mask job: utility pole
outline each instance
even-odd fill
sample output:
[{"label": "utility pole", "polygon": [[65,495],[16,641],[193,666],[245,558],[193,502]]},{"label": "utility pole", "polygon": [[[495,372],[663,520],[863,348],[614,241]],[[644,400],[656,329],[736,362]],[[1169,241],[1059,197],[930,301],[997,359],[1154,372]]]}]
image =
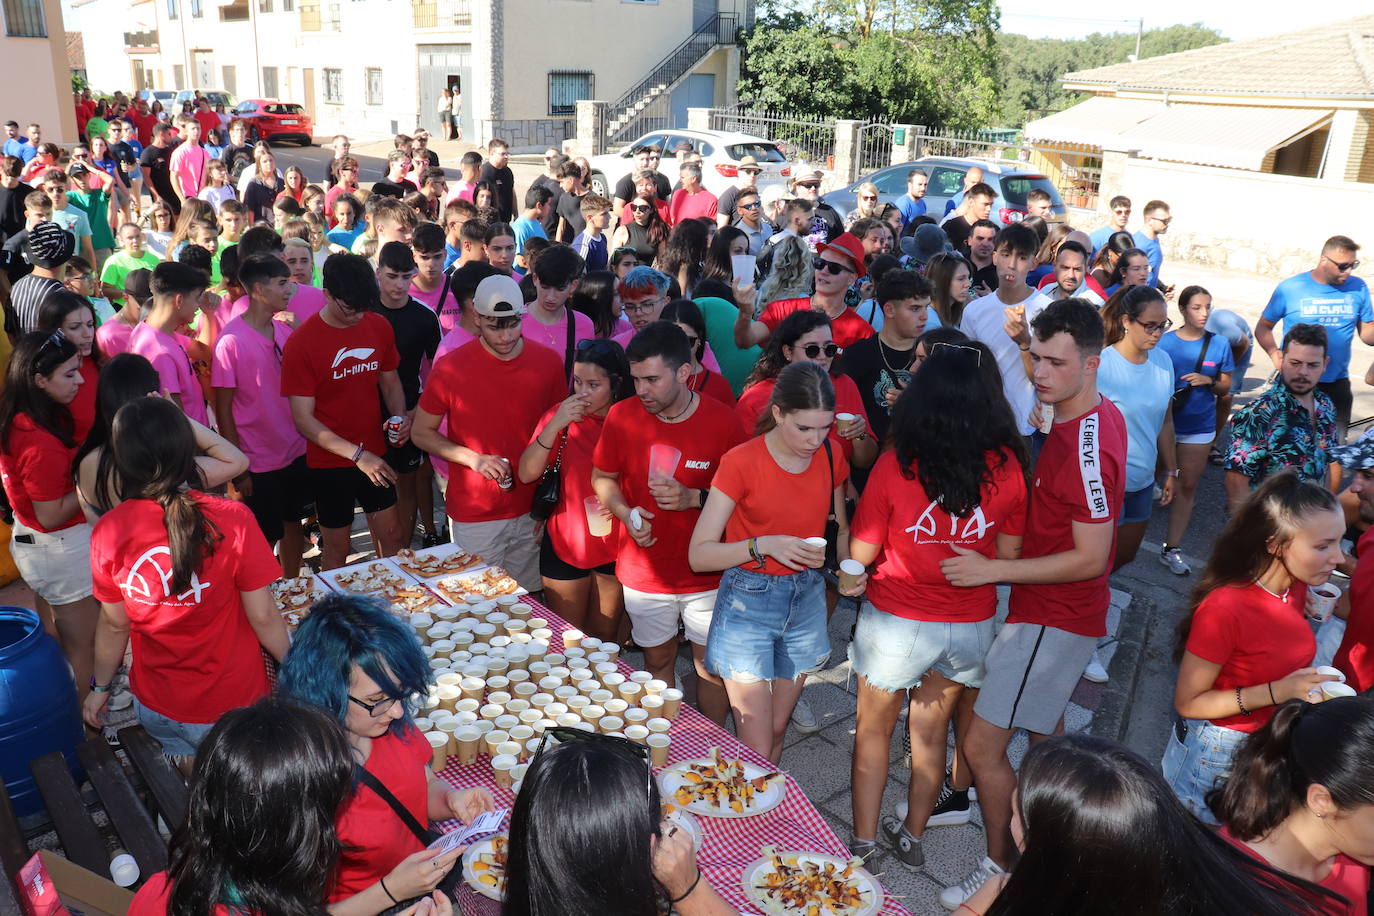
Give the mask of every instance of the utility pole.
[{"label": "utility pole", "polygon": [[1142,34],[1143,34],[1143,16],[1138,21],[1138,27],[1135,51],[1134,59],[1138,61],[1140,58]]}]

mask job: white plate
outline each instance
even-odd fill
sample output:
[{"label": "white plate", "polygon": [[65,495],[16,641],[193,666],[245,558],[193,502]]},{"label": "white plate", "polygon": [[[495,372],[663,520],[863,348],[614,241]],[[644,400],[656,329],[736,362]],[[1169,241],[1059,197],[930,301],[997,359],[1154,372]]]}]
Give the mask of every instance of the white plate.
[{"label": "white plate", "polygon": [[[685,776],[692,764],[712,765],[710,758],[685,761],[662,770],[659,775],[661,791],[663,798],[690,812],[710,817],[727,818],[751,817],[769,811],[781,802],[785,793],[785,777],[780,775],[769,781],[767,788],[754,796],[752,805],[741,813],[705,801],[697,800],[685,805],[678,802],[674,794],[678,788],[689,783]],[[741,760],[747,778],[753,779],[764,775],[770,771]]]},{"label": "white plate", "polygon": [[689,834],[692,840],[694,853],[699,853],[704,842],[704,831],[696,817],[674,802],[667,801],[663,804],[673,804],[673,811],[665,818]]},{"label": "white plate", "polygon": [[[467,884],[476,892],[490,899],[500,902],[504,900],[504,887],[498,888],[480,882],[472,866],[479,855],[491,852],[496,836],[491,836],[472,844],[465,852],[462,859],[463,877]],[[504,871],[502,871],[502,885],[504,885]]]},{"label": "white plate", "polygon": [[361,591],[355,591],[346,587],[339,581],[341,577],[345,577],[356,572],[368,572],[372,566],[378,565],[407,585],[415,581],[388,558],[379,559],[373,559],[320,573],[321,578],[331,590],[340,593],[378,594],[383,589],[377,588]]},{"label": "white plate", "polygon": [[[771,858],[766,855],[744,869],[742,876],[743,889],[751,904],[763,913],[779,916],[794,916],[801,910],[785,908],[780,902],[770,898],[764,890],[759,889],[762,879],[773,867]],[[884,902],[884,896],[881,886],[875,877],[862,868],[855,867],[853,875],[866,902],[859,907],[824,911],[835,916],[874,916],[880,912]],[[841,868],[849,864],[847,860],[831,855],[807,852],[778,852],[777,855],[789,864],[804,862],[819,864],[833,864]]]}]

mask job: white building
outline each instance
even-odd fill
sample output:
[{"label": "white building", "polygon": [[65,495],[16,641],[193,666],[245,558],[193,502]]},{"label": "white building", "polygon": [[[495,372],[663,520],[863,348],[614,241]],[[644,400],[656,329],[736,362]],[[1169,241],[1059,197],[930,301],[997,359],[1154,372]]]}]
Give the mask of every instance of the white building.
[{"label": "white building", "polygon": [[[317,137],[340,132],[365,140],[423,127],[438,133],[437,103],[445,86],[462,90],[464,137],[480,144],[497,135],[517,149],[540,147],[572,137],[574,102],[591,98],[615,100],[624,111],[645,94],[668,98],[673,120],[685,124],[685,108],[732,103],[739,63],[733,33],[752,19],[752,0],[738,12],[730,0],[314,0],[79,0],[91,85],[110,91],[123,87],[225,89],[240,98],[264,97],[300,102],[313,117]],[[115,72],[120,54],[126,60],[121,81]]]},{"label": "white building", "polygon": [[6,0],[0,7],[0,58],[7,76],[0,80],[0,121],[16,120],[22,131],[31,121],[42,125],[44,141],[59,143],[71,143],[77,140],[76,121],[67,54],[64,19],[59,0]]}]

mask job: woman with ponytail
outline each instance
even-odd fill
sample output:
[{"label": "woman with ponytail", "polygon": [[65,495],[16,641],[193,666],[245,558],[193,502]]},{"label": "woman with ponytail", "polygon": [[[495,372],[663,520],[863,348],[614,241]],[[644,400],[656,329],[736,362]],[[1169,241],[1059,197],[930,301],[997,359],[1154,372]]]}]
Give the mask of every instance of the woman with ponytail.
[{"label": "woman with ponytail", "polygon": [[1266,725],[1246,739],[1236,753],[1232,774],[1223,786],[1209,794],[1207,801],[1223,826],[1223,834],[1269,867],[1342,896],[1347,903],[1328,911],[1346,916],[1369,916],[1370,865],[1374,865],[1374,698],[1360,696],[1335,698],[1316,705],[1294,700],[1281,706]]},{"label": "woman with ponytail", "polygon": [[1174,706],[1180,717],[1168,742],[1162,764],[1164,776],[1182,802],[1207,823],[1217,823],[1203,799],[1229,771],[1236,748],[1247,735],[1265,726],[1280,704],[1292,699],[1320,700],[1320,683],[1332,678],[1310,667],[1317,647],[1305,613],[1308,587],[1323,584],[1343,558],[1339,544],[1346,523],[1334,496],[1319,484],[1300,480],[1291,468],[1268,479],[1249,497],[1222,532],[1193,595],[1191,612],[1181,621],[1175,657],[1179,664]]},{"label": "woman with ponytail", "polygon": [[247,506],[200,492],[195,439],[190,422],[172,400],[145,396],[126,403],[114,417],[110,438],[121,503],[102,516],[92,535],[90,552],[95,595],[103,609],[96,635],[95,684],[83,707],[88,725],[100,728],[111,682],[132,636],[134,653],[129,682],[141,723],[186,770],[200,742],[226,710],[254,702],[270,690],[259,645],[280,662],[288,650],[288,632],[266,587],[280,576],[280,567]]}]

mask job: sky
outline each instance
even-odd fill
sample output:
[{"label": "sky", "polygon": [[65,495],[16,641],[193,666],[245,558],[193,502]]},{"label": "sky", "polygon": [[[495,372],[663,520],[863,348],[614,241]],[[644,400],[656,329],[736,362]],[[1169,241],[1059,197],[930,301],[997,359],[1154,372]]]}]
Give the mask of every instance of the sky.
[{"label": "sky", "polygon": [[1327,0],[1299,22],[1296,17],[1300,8],[1289,0],[1179,0],[1154,0],[1146,5],[1081,4],[1081,19],[1064,6],[1047,4],[1040,0],[1000,0],[1002,31],[1034,37],[1065,37],[1102,32],[1136,32],[1138,18],[1128,18],[1134,11],[1145,17],[1145,29],[1200,22],[1205,26],[1217,29],[1223,36],[1232,40],[1243,40],[1327,23],[1371,13],[1371,0]]}]

